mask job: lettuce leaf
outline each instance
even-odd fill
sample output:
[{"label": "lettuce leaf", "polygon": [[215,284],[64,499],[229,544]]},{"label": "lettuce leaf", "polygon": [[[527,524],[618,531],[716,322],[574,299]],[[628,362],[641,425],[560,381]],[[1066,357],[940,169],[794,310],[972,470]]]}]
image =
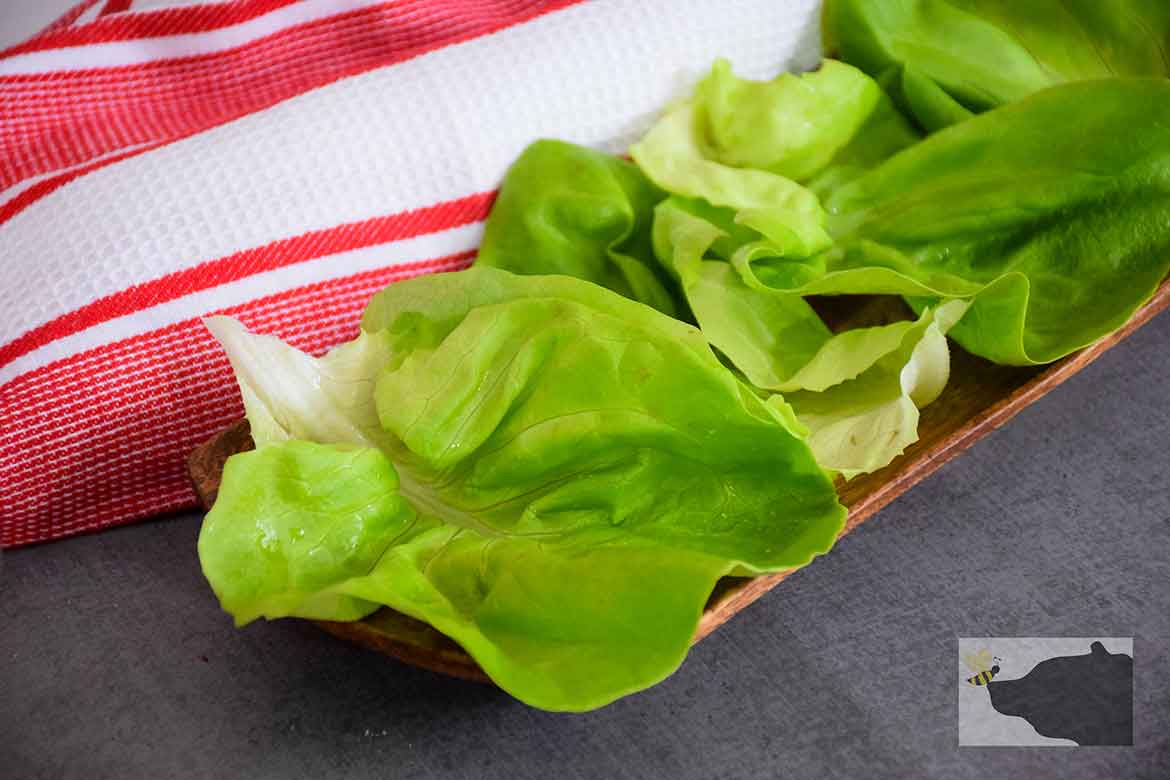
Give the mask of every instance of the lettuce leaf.
[{"label": "lettuce leaf", "polygon": [[394,540],[402,538],[416,523],[416,513],[398,493],[398,479],[391,463],[377,449],[333,447],[294,439],[280,439],[267,443],[257,442],[259,449],[235,455],[225,463],[220,492],[201,529],[198,546],[203,569],[223,608],[241,625],[263,616],[295,615],[313,619],[356,620],[378,609],[379,604],[347,592],[340,584],[373,568]]},{"label": "lettuce leaf", "polygon": [[[829,472],[849,477],[885,466],[917,438],[918,410],[940,394],[949,375],[948,332],[968,350],[1005,364],[1053,361],[1119,327],[1154,291],[1170,265],[1170,81],[1149,79],[1077,80],[1103,69],[1147,73],[1167,13],[1130,1],[1151,32],[1123,31],[1081,0],[1063,5],[1051,35],[1031,12],[990,0],[855,3],[835,0],[826,9],[826,30],[847,57],[874,76],[829,60],[815,73],[760,82],[738,79],[720,62],[687,101],[672,107],[631,151],[632,163],[549,140],[532,145],[508,172],[475,269],[394,284],[371,300],[358,338],[316,359],[222,317],[207,320],[235,369],[258,449],[231,458],[198,542],[202,566],[220,602],[240,622],[286,615],[351,621],[385,605],[428,622],[460,642],[501,686],[526,702],[549,709],[586,710],[657,682],[679,665],[716,579],[799,567],[830,547],[844,520]],[[809,295],[892,294],[908,300],[917,319],[832,334],[805,299]],[[938,131],[921,142],[885,90],[925,128]],[[1002,56],[994,69],[968,60],[981,46]],[[1095,65],[1087,49],[1117,40],[1135,43],[1130,50],[1103,48]]]},{"label": "lettuce leaf", "polygon": [[[1170,207],[1170,82],[1164,80],[1114,79],[1059,85],[935,134],[829,195],[825,200],[834,247],[812,258],[796,258],[765,240],[740,244],[730,259],[749,288],[791,295],[877,293],[905,295],[915,307],[951,298],[971,299],[971,309],[951,334],[965,349],[1000,363],[1022,365],[1051,362],[1087,345],[1123,324],[1153,293],[1170,268],[1170,234],[1164,217]],[[1116,127],[1134,128],[1132,133],[1118,134]]]},{"label": "lettuce leaf", "polygon": [[694,116],[691,131],[705,158],[727,166],[768,171],[806,185],[818,195],[851,179],[919,140],[919,134],[902,116],[876,82],[852,66],[828,58],[815,71],[799,75],[784,73],[766,82],[735,77],[727,60],[716,60],[709,75],[697,84],[690,102]]},{"label": "lettuce leaf", "polygon": [[720,364],[695,328],[586,282],[562,276],[518,276],[488,267],[400,282],[377,294],[365,313],[360,339],[317,360],[221,319],[214,325],[252,397],[248,415],[278,422],[282,434],[260,440],[256,452],[232,457],[199,543],[204,572],[224,604],[240,620],[291,615],[350,620],[381,603],[426,621],[458,640],[500,685],[522,700],[547,709],[590,709],[661,680],[680,663],[715,579],[729,572],[758,573],[800,566],[830,548],[845,514],[789,414],[760,399]]},{"label": "lettuce leaf", "polygon": [[916,321],[902,321],[832,334],[801,296],[748,287],[730,264],[720,259],[706,259],[711,248],[726,233],[689,210],[686,203],[671,197],[657,207],[654,225],[655,251],[678,276],[688,302],[705,337],[758,389],[784,394],[783,399],[797,419],[819,464],[848,478],[884,467],[917,439],[918,409],[938,398],[949,376],[949,352],[944,334],[962,318],[970,303],[954,299],[939,306],[937,313],[927,307]]},{"label": "lettuce leaf", "polygon": [[919,409],[938,399],[949,378],[950,362],[946,334],[961,319],[970,303],[952,299],[933,310],[927,307],[916,321],[903,321],[884,326],[851,330],[834,337],[801,372],[801,382],[813,388],[784,395],[800,423],[809,431],[806,439],[819,464],[840,473],[847,479],[885,467],[918,438]]},{"label": "lettuce leaf", "polygon": [[315,358],[287,345],[275,337],[251,334],[236,320],[224,315],[204,318],[204,324],[220,343],[229,359],[242,395],[253,441],[259,448],[274,442],[297,439],[319,442],[375,446],[385,445],[390,439],[378,423],[374,400],[374,382],[377,370],[391,359],[389,334],[363,332],[353,341],[337,346],[320,358]]},{"label": "lettuce leaf", "polygon": [[794,294],[781,294],[750,288],[729,263],[713,254],[713,247],[728,234],[693,211],[693,205],[672,196],[656,208],[653,227],[653,240],[656,256],[679,280],[686,301],[707,341],[729,359],[755,387],[772,390],[797,389],[791,381],[833,335],[803,298]]},{"label": "lettuce leaf", "polygon": [[755,231],[786,255],[805,257],[826,249],[832,242],[825,231],[826,215],[817,196],[845,183],[917,140],[917,136],[873,80],[849,65],[827,59],[817,71],[798,76],[783,73],[767,83],[737,78],[725,60],[718,60],[708,76],[697,85],[691,98],[670,109],[629,152],[633,160],[658,187],[680,197],[698,199],[727,213],[716,221],[730,221]]},{"label": "lettuce leaf", "polygon": [[706,159],[695,132],[695,107],[687,102],[673,109],[655,124],[643,139],[630,147],[630,155],[651,180],[663,189],[685,197],[700,198],[713,206],[726,209],[733,214],[736,222],[757,231],[786,253],[804,256],[826,248],[832,243],[825,229],[826,215],[814,193],[785,176],[764,170],[736,168]]},{"label": "lettuce leaf", "polygon": [[226,465],[220,495],[205,522],[198,545],[204,570],[223,606],[242,624],[255,618],[291,616],[335,620],[355,620],[385,605],[426,621],[461,643],[502,687],[532,705],[557,710],[586,710],[659,681],[682,662],[707,595],[728,565],[726,559],[601,532],[554,530],[547,535],[492,533],[471,529],[416,512],[400,493],[393,463],[383,452],[288,440],[232,457]]},{"label": "lettuce leaf", "polygon": [[1022,99],[1045,88],[1066,82],[1117,76],[1170,76],[1167,42],[1170,38],[1170,5],[1162,0],[1032,0],[1021,2],[1002,0],[826,0],[823,16],[825,51],[854,65],[878,79],[903,108],[928,130],[937,130],[981,112]]},{"label": "lettuce leaf", "polygon": [[542,140],[531,144],[510,167],[486,225],[476,264],[524,274],[564,274],[591,281],[673,316],[679,315],[674,289],[654,260],[649,243],[652,207],[665,196],[631,162],[565,142]]}]

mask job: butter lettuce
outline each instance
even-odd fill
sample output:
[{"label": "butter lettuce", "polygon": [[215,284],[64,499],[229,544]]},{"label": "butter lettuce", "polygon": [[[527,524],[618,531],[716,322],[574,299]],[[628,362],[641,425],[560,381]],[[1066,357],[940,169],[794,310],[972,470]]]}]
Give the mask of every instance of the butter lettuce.
[{"label": "butter lettuce", "polygon": [[[916,142],[917,136],[868,75],[828,60],[814,73],[759,82],[737,79],[722,62],[630,150],[648,182],[611,192],[659,192],[660,197],[591,198],[589,179],[569,175],[578,158],[602,165],[592,154],[564,144],[526,154],[505,183],[509,207],[492,212],[488,235],[524,235],[523,247],[513,250],[496,241],[481,262],[536,273],[573,269],[557,264],[562,241],[542,241],[526,224],[545,212],[543,192],[562,192],[561,223],[592,224],[601,218],[574,211],[622,213],[620,241],[636,233],[640,269],[658,263],[654,278],[670,291],[671,306],[589,270],[575,273],[696,323],[709,343],[761,393],[799,393],[806,422],[816,409],[810,443],[825,467],[847,474],[868,470],[915,439],[916,409],[900,391],[898,409],[857,401],[858,378],[883,359],[892,377],[912,362],[894,328],[831,334],[805,300],[810,295],[888,294],[905,297],[918,314],[957,299],[965,316],[946,319],[951,334],[965,349],[1000,363],[1027,365],[1054,361],[1117,328],[1149,297],[1167,271],[1166,189],[1170,86],[1163,80],[1113,79],[1056,86]],[[880,452],[825,457],[825,426],[869,426],[881,409],[885,419],[875,430],[899,429]],[[576,242],[591,258],[590,267],[609,267],[613,237],[601,243]],[[895,353],[903,364],[894,371],[888,364]]]},{"label": "butter lettuce", "polygon": [[[737,77],[726,60],[716,60],[709,75],[697,84],[689,101],[693,120],[688,130],[703,158],[734,168],[768,171],[805,185],[818,195],[858,175],[919,140],[920,135],[897,111],[892,102],[872,78],[847,64],[827,58],[815,71],[799,75],[784,73],[766,82]],[[635,147],[651,153],[654,131]],[[672,110],[662,122],[667,124]]]},{"label": "butter lettuce", "polygon": [[283,439],[227,459],[216,503],[204,520],[197,546],[204,571],[223,608],[242,626],[258,618],[291,615],[314,619],[358,620],[380,607],[346,589],[347,581],[376,567],[393,541],[400,540],[416,526],[416,513],[398,492],[398,477],[391,463],[377,449],[328,446],[300,440]]},{"label": "butter lettuce", "polygon": [[825,61],[819,70],[802,76],[783,74],[768,83],[741,79],[733,75],[727,62],[721,59],[697,86],[691,98],[670,109],[630,150],[631,157],[657,186],[677,196],[701,199],[711,206],[727,210],[736,223],[756,231],[788,254],[800,256],[815,254],[832,244],[825,230],[826,215],[817,194],[849,180],[918,138],[873,80],[842,62]]},{"label": "butter lettuce", "polygon": [[1017,101],[1045,88],[1072,81],[1120,76],[1169,76],[1170,4],[1160,0],[919,0],[826,0],[822,19],[826,52],[854,65],[878,79],[909,114],[930,131],[954,124],[976,113]]},{"label": "butter lettuce", "polygon": [[198,546],[204,570],[222,604],[241,624],[257,617],[295,616],[331,620],[355,620],[385,605],[428,622],[461,643],[501,687],[530,704],[553,710],[578,710],[596,707],[661,680],[683,661],[705,600],[717,578],[729,568],[725,559],[661,545],[639,537],[620,539],[602,529],[550,529],[549,533],[515,534],[472,529],[414,508],[399,490],[394,464],[382,451],[369,448],[351,449],[291,439],[232,457],[227,463],[218,500],[206,519]]},{"label": "butter lettuce", "polygon": [[293,439],[330,443],[376,446],[389,444],[389,438],[378,422],[374,399],[374,382],[377,370],[391,359],[389,334],[363,332],[353,341],[337,346],[318,359],[289,346],[273,336],[251,334],[236,320],[222,315],[204,318],[204,324],[220,343],[229,359],[242,395],[253,441],[258,446]]},{"label": "butter lettuce", "polygon": [[630,162],[569,143],[545,140],[532,143],[511,166],[494,205],[477,258],[477,264],[525,274],[564,274],[594,282],[673,316],[679,315],[675,290],[654,260],[650,245],[650,222],[654,205],[666,196]]},{"label": "butter lettuce", "polygon": [[1170,264],[1170,80],[1108,79],[1053,87],[933,135],[837,191],[825,201],[836,246],[825,255],[825,276],[811,286],[821,292],[851,288],[880,274],[881,291],[925,298],[972,297],[971,309],[950,334],[968,350],[1003,364],[1048,363],[1083,347],[1122,325],[1156,290]]},{"label": "butter lettuce", "polygon": [[708,258],[710,248],[726,234],[672,197],[658,206],[653,231],[657,255],[675,272],[705,337],[758,389],[783,394],[783,401],[796,417],[819,464],[850,478],[885,466],[917,439],[918,409],[937,399],[949,376],[949,351],[945,336],[970,306],[966,300],[948,300],[936,312],[927,307],[918,319],[831,333],[802,296],[748,287],[728,262]]},{"label": "butter lettuce", "polygon": [[[740,80],[723,61],[631,147],[632,162],[556,141],[539,141],[520,155],[503,184],[474,269],[395,283],[369,302],[358,338],[317,359],[223,317],[207,320],[235,369],[257,450],[231,457],[198,541],[201,564],[222,605],[239,622],[289,616],[353,621],[385,605],[427,622],[458,641],[505,690],[536,707],[587,710],[659,681],[680,664],[717,578],[798,568],[830,548],[845,519],[831,480],[881,469],[917,439],[919,409],[938,398],[950,374],[948,335],[969,351],[999,363],[1029,365],[1057,360],[1121,326],[1154,292],[1170,265],[1170,81],[1122,75],[1165,75],[1170,6],[1152,1],[1006,3],[999,0],[828,0],[825,39],[851,65],[827,59],[816,72],[761,81]],[[810,295],[900,295],[914,314],[904,321],[834,332],[816,315]]]},{"label": "butter lettuce", "polygon": [[929,137],[826,193],[821,201],[832,246],[814,254],[794,253],[791,241],[776,242],[756,231],[745,232],[736,215],[705,205],[701,214],[730,238],[712,243],[712,254],[728,258],[745,286],[784,296],[890,294],[907,297],[915,308],[953,298],[971,300],[970,310],[951,334],[967,350],[1000,363],[1026,365],[1051,362],[1083,347],[1120,326],[1154,292],[1170,265],[1170,234],[1165,217],[1170,201],[1170,81],[1159,79],[1108,79],[1064,84],[978,116]]},{"label": "butter lettuce", "polygon": [[502,687],[526,702],[549,709],[586,710],[659,681],[680,664],[712,586],[722,574],[768,572],[800,566],[829,548],[843,524],[844,510],[790,415],[761,399],[719,363],[696,328],[584,281],[564,277],[518,276],[489,267],[398,282],[373,298],[359,339],[317,360],[223,318],[211,323],[236,367],[249,401],[248,416],[265,422],[257,450],[230,458],[216,503],[206,519],[198,545],[204,572],[226,608],[242,623],[260,616],[354,619],[384,604],[428,622],[460,642]]},{"label": "butter lettuce", "polygon": [[917,320],[848,331],[831,339],[802,371],[799,380],[814,389],[785,393],[784,398],[808,433],[806,439],[819,464],[840,473],[847,479],[885,467],[918,438],[919,409],[935,401],[949,380],[950,354],[945,335],[963,316],[969,303],[953,299],[933,309],[926,308]]},{"label": "butter lettuce", "polygon": [[825,230],[826,214],[814,193],[785,176],[764,170],[734,168],[706,158],[696,136],[694,106],[684,103],[671,111],[656,124],[641,141],[631,147],[630,154],[650,179],[664,189],[681,196],[702,199],[711,205],[732,212],[737,223],[757,231],[787,253],[805,255],[825,249],[832,243]]},{"label": "butter lettuce", "polygon": [[675,196],[656,207],[653,228],[653,243],[656,255],[678,280],[687,304],[706,339],[735,365],[755,387],[770,390],[795,389],[791,381],[833,335],[801,295],[756,290],[748,286],[729,263],[714,254],[713,246],[731,236],[718,226],[700,216],[702,209]]}]

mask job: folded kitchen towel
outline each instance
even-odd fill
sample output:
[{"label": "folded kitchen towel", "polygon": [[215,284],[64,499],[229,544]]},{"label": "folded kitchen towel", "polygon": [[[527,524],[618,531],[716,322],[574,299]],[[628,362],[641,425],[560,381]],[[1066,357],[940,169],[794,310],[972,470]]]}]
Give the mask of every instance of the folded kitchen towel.
[{"label": "folded kitchen towel", "polygon": [[424,272],[460,269],[470,263],[496,187],[511,160],[533,139],[555,136],[619,153],[718,56],[727,56],[744,75],[760,77],[813,66],[820,57],[816,0],[365,0],[243,0],[162,6],[127,0],[86,0],[42,34],[0,55],[0,546],[21,545],[115,525],[195,505],[183,466],[189,450],[243,413],[227,362],[199,320],[218,311],[317,353],[355,335],[360,312],[371,293],[388,283]]}]

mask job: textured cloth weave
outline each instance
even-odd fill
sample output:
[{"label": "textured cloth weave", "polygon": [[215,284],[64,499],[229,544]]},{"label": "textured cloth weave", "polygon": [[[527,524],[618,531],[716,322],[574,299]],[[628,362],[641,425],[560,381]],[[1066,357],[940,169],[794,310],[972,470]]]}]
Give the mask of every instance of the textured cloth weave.
[{"label": "textured cloth weave", "polygon": [[759,77],[815,65],[819,53],[817,0],[396,0],[242,0],[201,4],[86,0],[40,35],[0,55],[0,546],[14,546],[106,527],[194,505],[183,464],[190,449],[243,413],[227,364],[198,318],[221,311],[315,353],[355,335],[360,311],[372,293],[390,282],[423,272],[460,269],[470,263],[495,189],[510,161],[533,139],[552,136],[618,152],[647,127],[662,106],[689,86],[717,56],[728,56],[743,75]]}]

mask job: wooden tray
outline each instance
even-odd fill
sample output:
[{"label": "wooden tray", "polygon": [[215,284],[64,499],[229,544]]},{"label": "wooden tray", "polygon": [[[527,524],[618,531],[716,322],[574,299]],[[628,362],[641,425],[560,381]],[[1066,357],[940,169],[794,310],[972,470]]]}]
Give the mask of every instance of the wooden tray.
[{"label": "wooden tray", "polygon": [[[919,428],[920,439],[883,470],[837,485],[842,502],[849,510],[843,536],[891,501],[1074,374],[1170,305],[1170,280],[1165,281],[1153,297],[1122,328],[1081,351],[1046,367],[1022,368],[998,366],[965,352],[952,344],[952,377],[941,397],[923,410]],[[385,608],[359,622],[316,622],[331,634],[420,667],[461,678],[487,682],[488,678],[458,644],[423,623]],[[207,510],[214,502],[225,460],[232,454],[253,448],[247,422],[241,421],[218,434],[191,453],[188,462],[189,473],[202,506]],[[717,584],[698,626],[694,641],[700,640],[781,582],[787,572],[754,578],[726,578]],[[817,308],[834,327],[861,321],[868,323],[904,318],[900,303],[890,298],[871,299],[859,308],[842,309],[846,298],[832,298],[819,301]]]}]

